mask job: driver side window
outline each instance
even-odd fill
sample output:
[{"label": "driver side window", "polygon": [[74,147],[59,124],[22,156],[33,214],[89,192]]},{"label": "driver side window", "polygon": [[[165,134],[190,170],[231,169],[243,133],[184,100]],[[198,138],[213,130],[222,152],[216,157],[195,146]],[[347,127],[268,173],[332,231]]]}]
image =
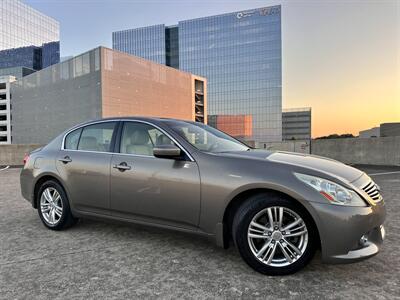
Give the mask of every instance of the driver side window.
[{"label": "driver side window", "polygon": [[120,148],[120,153],[127,154],[141,155],[148,156],[153,156],[153,152],[154,146],[164,145],[169,144],[174,144],[172,140],[167,136],[159,130],[150,125],[144,123],[134,122],[125,122],[122,133]]}]

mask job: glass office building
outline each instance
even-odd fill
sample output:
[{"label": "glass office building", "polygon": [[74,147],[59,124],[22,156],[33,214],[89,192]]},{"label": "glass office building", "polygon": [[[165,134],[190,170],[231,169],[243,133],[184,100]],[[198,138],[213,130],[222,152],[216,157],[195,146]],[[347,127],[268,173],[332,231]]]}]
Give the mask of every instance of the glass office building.
[{"label": "glass office building", "polygon": [[59,22],[43,14],[18,0],[2,0],[0,3],[0,68],[24,67],[36,70],[39,70],[59,62],[60,58],[59,29]]},{"label": "glass office building", "polygon": [[166,64],[165,30],[165,25],[156,25],[142,28],[125,30],[112,33],[113,49],[128,53],[137,56],[162,64]]},{"label": "glass office building", "polygon": [[[150,59],[158,54],[164,54],[164,58],[158,58],[152,60],[186,71],[206,77],[208,82],[208,112],[210,124],[242,139],[260,142],[265,141],[280,141],[282,137],[282,69],[281,46],[281,6],[272,6],[183,21],[179,22],[177,26],[168,26],[160,25],[117,32],[113,32],[113,48]],[[148,34],[148,28],[157,27],[157,34]],[[150,48],[150,42],[158,44],[158,49]],[[135,35],[129,35],[128,32],[135,32]]]},{"label": "glass office building", "polygon": [[0,68],[0,77],[3,76],[13,76],[17,79],[19,79],[35,72],[35,70],[29,68],[23,67],[12,67],[10,68]]}]

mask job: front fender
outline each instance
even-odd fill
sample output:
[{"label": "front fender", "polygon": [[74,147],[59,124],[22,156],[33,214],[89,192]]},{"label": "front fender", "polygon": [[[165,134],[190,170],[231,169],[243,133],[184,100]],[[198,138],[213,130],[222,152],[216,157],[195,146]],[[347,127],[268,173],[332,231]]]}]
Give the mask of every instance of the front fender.
[{"label": "front fender", "polygon": [[[321,231],[319,229],[321,222],[320,218],[314,207],[311,202],[304,199],[303,196],[290,189],[282,185],[274,184],[257,183],[255,184],[248,184],[240,187],[231,193],[225,202],[225,206],[222,217],[220,217],[220,222],[217,223],[215,229],[216,245],[226,248],[228,243],[227,234],[229,237],[230,233],[226,230],[228,225],[224,222],[227,211],[241,204],[236,201],[245,201],[245,196],[253,192],[272,191],[280,193],[284,195],[288,198],[301,205],[309,214],[315,225],[319,236]],[[234,202],[234,207],[230,205]]]}]

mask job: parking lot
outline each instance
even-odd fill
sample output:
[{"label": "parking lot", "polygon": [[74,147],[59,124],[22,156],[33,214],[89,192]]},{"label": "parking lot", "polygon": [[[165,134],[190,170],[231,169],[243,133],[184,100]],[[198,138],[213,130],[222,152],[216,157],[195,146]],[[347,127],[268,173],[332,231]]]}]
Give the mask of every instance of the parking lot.
[{"label": "parking lot", "polygon": [[135,297],[152,298],[280,298],[312,298],[335,299],[339,298],[362,299],[400,299],[400,176],[399,169],[365,168],[368,173],[379,174],[372,177],[380,185],[386,202],[388,215],[385,225],[387,234],[382,252],[373,258],[359,263],[346,265],[322,265],[318,253],[309,266],[299,273],[284,277],[271,277],[258,274],[244,263],[235,248],[225,250],[217,247],[212,243],[196,236],[146,227],[87,220],[82,220],[74,227],[66,231],[56,232],[48,230],[42,225],[36,211],[20,196],[19,179],[19,169],[0,170],[0,299],[22,298],[31,299],[66,298],[70,299],[87,298],[131,298]]}]

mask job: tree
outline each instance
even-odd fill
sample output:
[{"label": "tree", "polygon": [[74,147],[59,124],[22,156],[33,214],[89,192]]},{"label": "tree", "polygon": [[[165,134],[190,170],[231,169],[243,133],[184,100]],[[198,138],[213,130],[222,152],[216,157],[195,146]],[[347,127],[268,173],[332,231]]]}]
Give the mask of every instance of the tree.
[{"label": "tree", "polygon": [[318,137],[315,139],[330,139],[347,138],[355,138],[355,136],[354,135],[350,133],[345,133],[347,134],[331,134],[327,136]]}]

